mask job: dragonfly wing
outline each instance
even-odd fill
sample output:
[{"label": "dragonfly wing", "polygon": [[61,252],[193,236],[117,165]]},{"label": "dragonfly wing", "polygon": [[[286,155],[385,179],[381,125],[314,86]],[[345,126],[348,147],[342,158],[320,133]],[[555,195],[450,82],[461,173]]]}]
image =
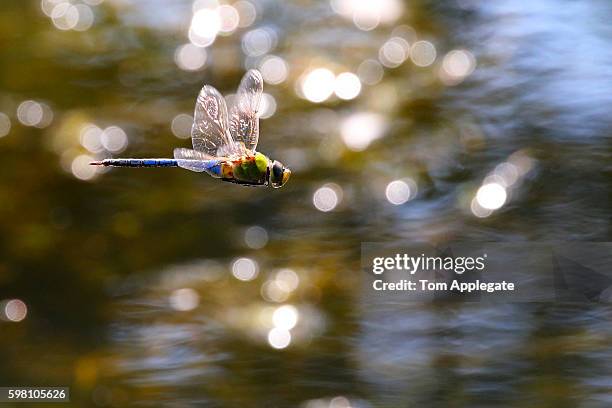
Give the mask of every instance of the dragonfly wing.
[{"label": "dragonfly wing", "polygon": [[189,149],[182,148],[178,148],[174,150],[174,157],[177,161],[178,166],[182,168],[196,172],[205,172],[209,164],[210,160],[217,159],[203,152]]},{"label": "dragonfly wing", "polygon": [[258,70],[251,69],[246,73],[242,79],[236,95],[236,101],[230,112],[229,123],[229,131],[233,140],[239,144],[244,144],[244,147],[254,153],[258,142],[259,132],[259,120],[258,116],[263,88],[263,79]]},{"label": "dragonfly wing", "polygon": [[223,151],[223,155],[234,154],[240,154],[239,148],[232,138],[228,130],[228,114],[225,100],[219,92],[212,86],[205,85],[200,92],[196,101],[194,116],[194,121],[191,133],[193,146],[196,151],[201,152],[213,157],[218,157]]}]

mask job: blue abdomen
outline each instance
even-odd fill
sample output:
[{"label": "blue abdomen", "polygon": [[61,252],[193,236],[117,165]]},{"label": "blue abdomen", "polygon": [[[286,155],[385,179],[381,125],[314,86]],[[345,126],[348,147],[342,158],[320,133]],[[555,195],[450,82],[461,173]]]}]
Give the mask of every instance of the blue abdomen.
[{"label": "blue abdomen", "polygon": [[149,159],[123,159],[105,159],[99,162],[92,162],[92,164],[99,165],[118,167],[178,167],[178,162],[174,159],[159,158]]}]

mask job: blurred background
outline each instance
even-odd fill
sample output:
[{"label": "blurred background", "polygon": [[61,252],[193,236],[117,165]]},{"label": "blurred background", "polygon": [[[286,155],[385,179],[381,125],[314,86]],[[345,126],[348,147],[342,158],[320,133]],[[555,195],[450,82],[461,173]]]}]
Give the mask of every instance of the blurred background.
[{"label": "blurred background", "polygon": [[[511,407],[606,407],[612,405],[612,308],[601,304],[482,305],[473,304],[364,307],[360,276],[361,241],[427,242],[437,244],[454,241],[611,241],[612,122],[612,5],[608,1],[344,0],[319,1],[223,0],[2,0],[0,9],[0,386],[71,386],[72,406],[267,407],[343,408],[354,407]],[[188,147],[194,102],[203,82],[213,85],[230,99],[245,71],[257,67],[265,79],[259,150],[292,168],[292,180],[281,190],[244,188],[178,169],[108,169],[88,166],[89,161],[109,157],[171,157],[173,147]]]}]

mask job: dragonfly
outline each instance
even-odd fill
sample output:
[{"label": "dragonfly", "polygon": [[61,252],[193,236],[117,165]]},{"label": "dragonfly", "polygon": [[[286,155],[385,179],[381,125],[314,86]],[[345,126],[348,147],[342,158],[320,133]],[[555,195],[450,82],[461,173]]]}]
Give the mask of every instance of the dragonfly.
[{"label": "dragonfly", "polygon": [[197,172],[203,172],[223,181],[249,186],[271,186],[278,189],[286,184],[291,174],[290,170],[277,160],[272,160],[256,150],[259,137],[259,112],[263,90],[263,78],[258,70],[251,69],[243,77],[238,88],[234,104],[229,112],[225,100],[218,90],[209,85],[204,85],[197,97],[191,134],[193,149],[181,148],[174,149],[173,159],[165,158],[112,158],[91,162],[91,165],[138,168],[143,167],[178,167]]}]

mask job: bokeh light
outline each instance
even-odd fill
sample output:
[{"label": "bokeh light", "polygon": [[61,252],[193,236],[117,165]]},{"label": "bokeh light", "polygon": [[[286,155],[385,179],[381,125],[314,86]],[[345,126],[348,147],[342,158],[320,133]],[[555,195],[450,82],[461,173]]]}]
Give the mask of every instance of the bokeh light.
[{"label": "bokeh light", "polygon": [[1,303],[3,315],[3,319],[13,322],[19,322],[25,319],[27,315],[28,311],[27,306],[22,300],[18,299],[11,299]]},{"label": "bokeh light", "polygon": [[393,37],[384,43],[379,50],[379,61],[385,66],[389,68],[394,68],[400,66],[409,57],[410,49],[410,45],[405,39],[398,37]]},{"label": "bokeh light", "polygon": [[114,153],[118,153],[124,151],[128,144],[128,139],[126,134],[124,130],[117,126],[111,126],[103,130],[101,137],[101,142],[104,148],[108,151]]},{"label": "bokeh light", "polygon": [[255,22],[257,15],[257,11],[255,6],[249,1],[241,0],[233,4],[233,6],[239,14],[239,21],[238,25],[243,28],[251,26]]},{"label": "bokeh light", "polygon": [[45,15],[49,16],[50,18],[54,8],[61,3],[66,3],[69,1],[65,0],[41,0],[41,9]]},{"label": "bokeh light", "polygon": [[391,33],[391,37],[398,37],[404,39],[406,42],[411,43],[415,42],[417,38],[417,34],[414,28],[405,24],[394,27]]},{"label": "bokeh light", "polygon": [[84,1],[85,4],[73,4],[73,2],[66,0],[41,0],[41,8],[43,13],[50,17],[53,24],[57,29],[65,31],[68,30],[85,31],[92,27],[95,19],[94,10],[89,6],[98,5],[101,1],[92,0]]},{"label": "bokeh light", "polygon": [[493,210],[487,209],[482,207],[478,202],[477,197],[474,197],[471,202],[470,205],[470,209],[471,211],[476,217],[481,218],[485,218],[489,216],[493,213]]},{"label": "bokeh light", "polygon": [[328,212],[334,210],[341,201],[342,199],[342,191],[341,187],[336,184],[332,183],[327,183],[321,187],[316,190],[313,195],[313,204],[317,210],[324,212]]},{"label": "bokeh light", "polygon": [[5,136],[8,135],[11,129],[11,121],[8,115],[4,114],[5,113],[0,112],[0,138]]},{"label": "bokeh light", "polygon": [[79,20],[79,10],[73,5],[68,2],[62,2],[53,7],[52,11],[50,16],[55,27],[61,30],[70,30],[75,28]]},{"label": "bokeh light", "polygon": [[219,1],[217,0],[195,0],[192,5],[192,10],[194,14],[203,9],[216,10],[219,6]]},{"label": "bokeh light", "polygon": [[257,115],[262,119],[266,119],[269,118],[275,114],[277,107],[276,99],[271,95],[267,93],[262,94],[260,110]]},{"label": "bokeh light", "polygon": [[332,398],[329,403],[329,408],[350,408],[352,407],[350,402],[346,397],[342,396],[337,396],[333,398]]},{"label": "bokeh light", "polygon": [[265,228],[256,225],[250,227],[245,230],[244,237],[245,244],[250,248],[255,249],[260,249],[266,246],[269,239],[267,230]]},{"label": "bokeh light", "polygon": [[436,58],[436,49],[434,45],[428,41],[422,40],[414,43],[411,48],[410,53],[410,57],[413,63],[418,66],[422,67],[426,67],[432,65]]},{"label": "bokeh light", "polygon": [[29,100],[23,102],[18,106],[17,113],[17,117],[19,121],[23,124],[27,126],[35,126],[42,120],[43,114],[42,106],[38,103],[34,101]]},{"label": "bokeh light", "polygon": [[290,295],[294,291],[298,288],[300,281],[299,277],[296,272],[288,268],[284,268],[274,273],[273,276],[262,285],[261,292],[262,297],[268,301],[279,303],[284,302]]},{"label": "bokeh light", "polygon": [[188,114],[182,113],[174,117],[171,123],[171,130],[174,135],[178,138],[183,139],[187,139],[191,137],[191,130],[193,123],[193,116]]},{"label": "bokeh light", "polygon": [[503,162],[495,167],[493,174],[497,176],[501,181],[505,187],[510,187],[514,185],[518,180],[521,175],[519,170],[516,165],[510,162]]},{"label": "bokeh light", "polygon": [[272,302],[281,303],[288,299],[290,292],[280,285],[278,279],[270,279],[263,284],[261,290],[261,294],[263,298],[267,301]]},{"label": "bokeh light", "polygon": [[329,408],[329,401],[325,399],[311,399],[307,401],[303,404],[303,408]]},{"label": "bokeh light", "polygon": [[103,131],[97,126],[93,124],[89,123],[82,126],[80,133],[80,142],[83,147],[92,153],[99,153],[104,151],[104,147],[101,141]]},{"label": "bokeh light", "polygon": [[190,43],[179,46],[176,50],[174,57],[175,62],[180,69],[187,71],[196,71],[202,69],[206,63],[207,57],[206,50]]},{"label": "bokeh light", "polygon": [[397,20],[403,14],[403,3],[399,0],[378,0],[374,1],[362,0],[331,0],[330,3],[333,10],[337,13],[348,19],[352,20],[356,27],[362,30],[367,31],[374,29],[380,24],[388,24]]},{"label": "bokeh light", "polygon": [[350,150],[357,151],[363,151],[375,140],[382,136],[386,128],[386,124],[384,118],[379,114],[364,112],[352,114],[342,122],[340,130],[341,136],[345,144]]},{"label": "bokeh light", "polygon": [[478,204],[483,208],[489,210],[496,210],[502,207],[506,201],[507,197],[506,189],[501,184],[495,183],[489,183],[481,186],[478,190],[476,194],[476,199]]},{"label": "bokeh light", "polygon": [[221,23],[219,33],[223,35],[228,35],[232,33],[237,29],[240,19],[239,13],[233,6],[227,5],[220,5],[217,9]]},{"label": "bokeh light", "polygon": [[214,10],[207,8],[203,8],[198,10],[194,13],[189,31],[189,38],[192,44],[197,46],[204,47],[211,45],[215,40],[221,28],[221,20],[219,14]]},{"label": "bokeh light", "polygon": [[275,85],[279,84],[283,82],[287,79],[288,73],[288,65],[286,61],[282,58],[274,55],[270,55],[263,58],[259,68],[261,72],[263,78],[267,83]]},{"label": "bokeh light", "polygon": [[261,56],[271,51],[277,42],[276,34],[272,29],[266,28],[256,28],[246,33],[242,38],[242,48],[246,55],[253,57]]},{"label": "bokeh light", "polygon": [[285,290],[290,292],[296,290],[300,282],[299,277],[296,272],[289,268],[285,268],[280,270],[276,273],[275,280],[279,286]]},{"label": "bokeh light", "polygon": [[268,341],[271,346],[276,349],[283,349],[289,346],[291,342],[291,334],[288,330],[275,327],[269,331],[268,336]]},{"label": "bokeh light", "polygon": [[70,169],[73,175],[78,179],[86,181],[91,180],[96,176],[98,167],[90,165],[91,162],[95,160],[95,158],[89,155],[79,155],[73,159],[71,163]]},{"label": "bokeh light", "polygon": [[44,128],[51,124],[53,117],[53,113],[49,106],[44,103],[31,100],[26,100],[19,105],[17,111],[17,118],[23,125]]},{"label": "bokeh light", "polygon": [[369,31],[375,29],[379,25],[380,21],[380,16],[376,14],[373,14],[365,12],[358,12],[353,14],[353,24],[360,29],[365,31]]},{"label": "bokeh light", "polygon": [[398,205],[404,204],[416,196],[416,183],[411,179],[402,179],[400,180],[394,180],[388,184],[385,190],[385,195],[387,199],[391,204]]},{"label": "bokeh light", "polygon": [[472,53],[466,50],[453,50],[446,54],[443,59],[440,75],[441,80],[448,85],[453,85],[461,82],[474,71],[476,65],[476,61]]},{"label": "bokeh light", "polygon": [[349,100],[353,99],[358,96],[361,91],[361,83],[357,75],[349,72],[345,72],[340,74],[336,77],[335,82],[334,92],[340,99]]},{"label": "bokeh light", "polygon": [[200,298],[198,294],[194,289],[188,288],[183,288],[173,291],[170,296],[169,301],[172,308],[178,311],[189,311],[195,309],[199,304]]},{"label": "bokeh light", "polygon": [[295,327],[298,321],[299,315],[297,310],[294,306],[290,305],[284,305],[277,308],[274,312],[272,317],[274,326],[281,329],[290,330]]},{"label": "bokeh light", "polygon": [[94,22],[94,14],[92,8],[85,4],[78,4],[74,6],[76,7],[78,14],[78,19],[76,25],[72,28],[77,31],[86,31],[92,27]]},{"label": "bokeh light", "polygon": [[372,59],[366,59],[358,66],[357,73],[362,83],[369,85],[374,85],[378,83],[382,80],[384,74],[384,70],[380,63],[376,60]]},{"label": "bokeh light", "polygon": [[512,194],[522,183],[525,177],[534,169],[536,162],[525,150],[519,150],[510,155],[507,160],[500,163],[485,177],[480,187],[470,203],[470,209],[473,214],[478,217],[487,217],[507,203]]},{"label": "bokeh light", "polygon": [[256,261],[252,259],[243,257],[237,259],[233,262],[231,267],[233,276],[238,279],[242,281],[248,281],[252,280],[256,278],[259,272],[259,267]]},{"label": "bokeh light", "polygon": [[485,177],[480,187],[470,203],[470,210],[476,216],[482,218],[487,217],[507,203],[512,194],[522,183],[524,179],[535,167],[535,160],[528,154],[526,150],[519,150],[510,155],[507,160],[500,163]]},{"label": "bokeh light", "polygon": [[533,158],[528,155],[524,150],[520,150],[515,152],[509,157],[507,161],[514,166],[518,171],[520,176],[524,176],[528,173],[532,171],[535,166],[536,162]]},{"label": "bokeh light", "polygon": [[305,98],[312,102],[317,103],[325,101],[333,94],[335,86],[335,74],[326,68],[317,68],[307,73],[302,80],[301,89]]}]

